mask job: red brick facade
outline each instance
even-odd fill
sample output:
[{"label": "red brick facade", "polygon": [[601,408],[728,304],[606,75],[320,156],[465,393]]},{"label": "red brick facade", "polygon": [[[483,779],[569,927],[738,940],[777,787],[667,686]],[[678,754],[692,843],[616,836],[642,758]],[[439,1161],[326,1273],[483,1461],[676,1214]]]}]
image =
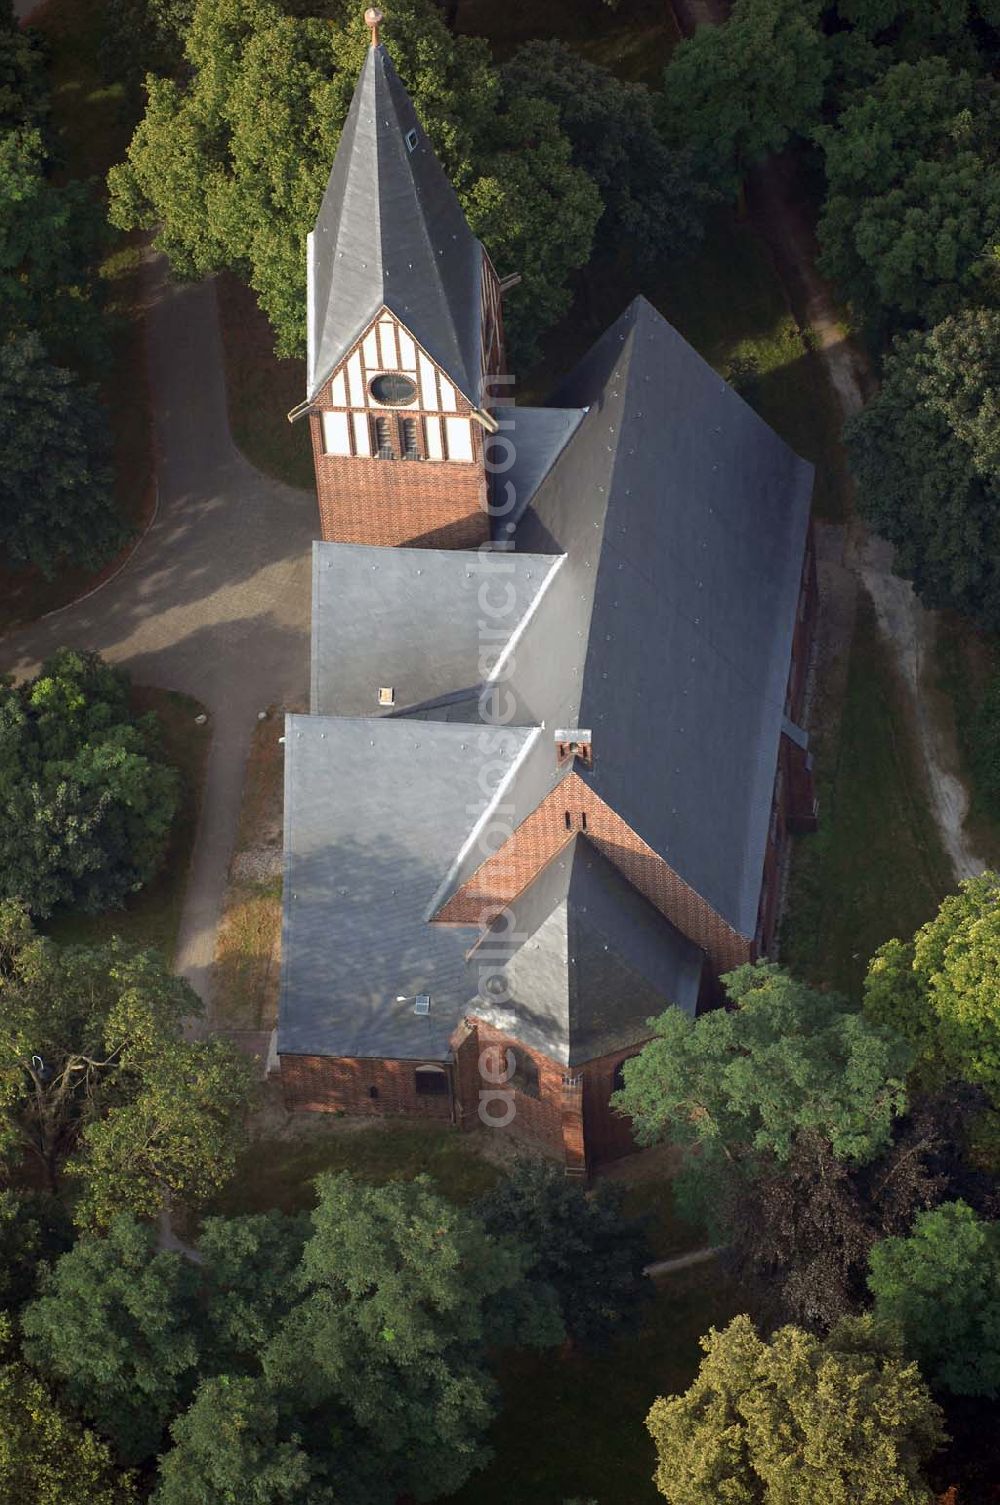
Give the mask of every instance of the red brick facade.
[{"label": "red brick facade", "polygon": [[474,462],[386,461],[372,458],[335,456],[324,453],[321,411],[309,415],[322,538],[327,541],[393,546],[474,549],[487,540],[490,532],[482,431],[475,421],[471,426],[476,456]]},{"label": "red brick facade", "polygon": [[[454,1123],[466,1132],[483,1125],[539,1148],[561,1160],[569,1172],[583,1174],[595,1164],[624,1155],[634,1147],[629,1124],[608,1106],[618,1065],[638,1052],[635,1045],[575,1068],[568,1068],[473,1017],[465,1021],[454,1037],[454,1064],[448,1067],[448,1094],[424,1095],[416,1090],[419,1062],[282,1055],[280,1071],[287,1109],[381,1116],[414,1116]],[[527,1091],[523,1084],[524,1062],[531,1062],[537,1075]],[[514,1077],[505,1080],[512,1065]]]},{"label": "red brick facade", "polygon": [[421,1063],[411,1061],[288,1055],[281,1055],[281,1075],[285,1104],[289,1110],[335,1112],[379,1116],[407,1115],[452,1121],[451,1071],[446,1068],[449,1089],[447,1093],[428,1095],[417,1091],[417,1069]]}]

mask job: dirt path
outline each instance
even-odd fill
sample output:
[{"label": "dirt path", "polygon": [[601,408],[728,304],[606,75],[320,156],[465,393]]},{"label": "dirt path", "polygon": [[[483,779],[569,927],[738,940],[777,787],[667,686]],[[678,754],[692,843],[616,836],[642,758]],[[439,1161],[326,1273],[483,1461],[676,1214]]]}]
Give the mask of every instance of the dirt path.
[{"label": "dirt path", "polygon": [[[924,764],[933,815],[958,880],[981,872],[986,864],[970,847],[964,828],[969,796],[954,768],[954,752],[947,733],[932,713],[923,678],[937,631],[937,616],[920,605],[910,584],[891,573],[892,549],[855,518],[843,529],[825,529],[820,551],[820,615],[835,624],[822,651],[845,672],[849,647],[854,618],[853,599],[860,581],[873,599],[880,627],[893,649],[900,677],[907,691]],[[753,224],[768,246],[800,330],[807,334],[824,366],[844,419],[860,411],[875,384],[865,355],[846,330],[830,288],[817,270],[818,244],[805,210],[795,157],[786,153],[770,158],[749,175],[748,206]],[[690,36],[699,25],[720,23],[728,17],[728,0],[671,0],[680,30]]]}]

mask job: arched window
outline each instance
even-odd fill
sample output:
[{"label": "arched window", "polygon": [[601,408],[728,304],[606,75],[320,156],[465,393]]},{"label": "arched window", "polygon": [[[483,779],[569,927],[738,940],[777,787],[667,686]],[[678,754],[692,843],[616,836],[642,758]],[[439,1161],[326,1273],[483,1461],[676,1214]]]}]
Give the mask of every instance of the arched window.
[{"label": "arched window", "polygon": [[435,1064],[427,1064],[416,1067],[414,1075],[416,1094],[421,1095],[448,1095],[448,1076],[445,1068]]}]

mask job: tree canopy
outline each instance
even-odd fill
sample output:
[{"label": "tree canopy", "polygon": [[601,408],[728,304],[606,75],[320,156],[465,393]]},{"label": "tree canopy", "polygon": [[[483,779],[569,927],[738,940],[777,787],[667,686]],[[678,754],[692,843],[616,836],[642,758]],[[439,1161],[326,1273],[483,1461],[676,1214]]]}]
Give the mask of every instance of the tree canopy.
[{"label": "tree canopy", "polygon": [[669,148],[662,139],[654,115],[653,98],[644,86],[624,81],[606,69],[595,65],[558,40],[537,41],[523,45],[503,68],[504,85],[518,97],[547,101],[557,106],[560,126],[571,142],[573,164],[584,171],[594,184],[604,205],[595,239],[604,248],[627,247],[639,264],[685,253],[702,237],[704,210],[710,198],[690,147]]},{"label": "tree canopy", "polygon": [[944,1438],[941,1415],[915,1365],[905,1363],[889,1337],[864,1318],[844,1323],[823,1341],[796,1327],[781,1328],[769,1343],[760,1339],[748,1317],[736,1317],[722,1332],[714,1329],[701,1341],[705,1355],[694,1383],[684,1395],[655,1401],[646,1421],[658,1453],[657,1486],[670,1505],[748,1505],[761,1499],[791,1505],[882,1505],[930,1505],[932,1496],[920,1469]]},{"label": "tree canopy", "polygon": [[40,129],[32,125],[0,130],[0,307],[6,331],[40,331],[48,350],[72,355],[82,343],[92,352],[102,348],[94,269],[105,234],[104,220],[88,187],[79,181],[54,184]]},{"label": "tree canopy", "polygon": [[155,1215],[167,1195],[195,1204],[228,1179],[234,1164],[251,1090],[251,1067],[232,1046],[220,1040],[187,1043],[182,1036],[182,1022],[201,1013],[201,1002],[184,981],[170,973],[156,952],[136,952],[116,940],[98,947],[57,946],[24,930],[22,910],[0,904],[0,950],[7,960],[0,979],[0,1148],[14,1158],[28,1152],[42,1164],[53,1187],[63,1167],[83,1184],[73,1214],[81,1224],[103,1226],[122,1208]]},{"label": "tree canopy", "polygon": [[963,1124],[972,1106],[963,1092],[919,1101],[894,1127],[892,1142],[879,1156],[861,1166],[838,1161],[820,1134],[800,1134],[784,1163],[770,1154],[754,1157],[734,1181],[720,1214],[726,1248],[724,1258],[748,1296],[753,1313],[771,1325],[791,1321],[812,1329],[829,1330],[843,1317],[859,1313],[867,1303],[868,1255],[880,1238],[907,1233],[915,1215],[953,1195],[967,1195],[992,1213],[997,1206],[993,1180],[970,1164],[963,1145]]},{"label": "tree canopy", "polygon": [[839,1159],[862,1164],[887,1147],[894,1119],[906,1108],[905,1073],[912,1057],[909,1048],[886,1028],[866,1019],[841,996],[822,992],[796,980],[773,963],[739,967],[722,979],[733,1009],[719,1009],[693,1019],[673,1008],[653,1022],[655,1037],[624,1068],[625,1086],[611,1101],[631,1118],[639,1143],[650,1144],[663,1139],[700,1150],[697,1161],[682,1173],[681,1187],[710,1218],[717,1214],[720,1174],[725,1177],[751,1153],[770,1152],[782,1163],[788,1159],[797,1136],[805,1131],[821,1134]]},{"label": "tree canopy", "polygon": [[[527,1276],[536,1254],[505,1234],[490,1234],[477,1215],[442,1198],[425,1177],[378,1187],[327,1174],[317,1180],[318,1204],[311,1214],[207,1218],[190,1257],[158,1249],[152,1228],[121,1214],[102,1236],[87,1234],[42,1274],[39,1292],[23,1311],[24,1356],[132,1464],[162,1451],[156,1505],[197,1505],[224,1499],[262,1505],[395,1505],[401,1494],[423,1502],[451,1493],[491,1457],[484,1436],[497,1408],[497,1388],[487,1361],[500,1345],[558,1345],[565,1332],[553,1291]],[[167,1427],[174,1447],[163,1451]]]},{"label": "tree canopy", "polygon": [[107,419],[94,387],[80,382],[73,372],[51,364],[35,331],[0,340],[0,462],[5,482],[0,497],[0,547],[14,564],[34,564],[50,577],[62,561],[96,569],[119,549],[126,538],[114,497]]},{"label": "tree canopy", "polygon": [[535,1307],[531,1328],[516,1330],[507,1313],[507,1297],[516,1297],[530,1259],[512,1240],[489,1237],[477,1219],[439,1196],[425,1177],[373,1188],[344,1175],[318,1177],[319,1198],[298,1279],[298,1299],[264,1356],[264,1372],[272,1386],[294,1397],[299,1416],[332,1408],[339,1417],[338,1430],[350,1455],[351,1483],[334,1473],[334,1482],[350,1499],[368,1489],[387,1505],[406,1492],[423,1501],[455,1490],[490,1456],[482,1438],[496,1407],[496,1386],[484,1363],[485,1345],[528,1340],[543,1346],[558,1341],[563,1331],[554,1308]]},{"label": "tree canopy", "polygon": [[85,1236],[57,1261],[42,1281],[42,1294],[23,1311],[24,1357],[59,1384],[66,1399],[112,1441],[126,1463],[143,1461],[158,1450],[166,1422],[193,1393],[198,1360],[198,1269],[177,1253],[157,1250],[154,1230],[124,1215],[115,1219],[105,1237]]},{"label": "tree canopy", "polygon": [[480,1200],[476,1209],[488,1234],[515,1239],[532,1257],[524,1280],[554,1293],[568,1336],[585,1345],[597,1346],[637,1325],[651,1286],[642,1272],[651,1255],[642,1221],[625,1217],[622,1206],[622,1187],[604,1181],[590,1193],[567,1178],[563,1169],[547,1161],[522,1159],[515,1162],[510,1175]]},{"label": "tree canopy", "polygon": [[824,150],[828,192],[819,225],[820,268],[838,285],[860,316],[875,325],[899,326],[901,322],[939,323],[983,289],[1000,227],[1000,176],[996,168],[1000,93],[994,84],[953,68],[941,57],[895,64],[868,90],[852,98],[834,123],[815,132]]},{"label": "tree canopy", "polygon": [[818,120],[828,68],[824,39],[817,26],[819,5],[791,0],[737,0],[726,23],[701,27],[674,50],[664,74],[660,116],[668,141],[693,148],[711,183],[733,195],[751,166],[784,146],[791,135],[807,133]]},{"label": "tree canopy", "polygon": [[871,962],[865,984],[865,1012],[878,1025],[896,1030],[914,1045],[918,1072],[929,1082],[951,1077],[982,1086],[995,1106],[1000,1106],[1000,998],[995,981],[1000,960],[1000,877],[989,872],[960,884],[959,892],[944,898],[938,913],[909,941],[891,940],[880,948]]},{"label": "tree canopy", "polygon": [[0,1497],[9,1502],[31,1501],[33,1505],[134,1505],[139,1500],[130,1476],[119,1471],[106,1444],[63,1413],[39,1378],[20,1363],[0,1366]]},{"label": "tree canopy", "polygon": [[0,678],[0,899],[19,899],[32,913],[47,916],[59,903],[92,912],[117,906],[151,879],[161,864],[178,798],[178,774],[160,759],[155,716],[135,718],[129,707],[129,678],[94,655],[63,649],[45,663],[37,677],[16,686]]},{"label": "tree canopy", "polygon": [[945,320],[930,331],[899,338],[886,359],[881,391],[846,426],[845,435],[859,506],[867,520],[894,545],[894,569],[911,580],[927,606],[955,608],[993,631],[1000,627],[1000,340],[1000,313],[969,308]]},{"label": "tree canopy", "polygon": [[[150,78],[146,113],[129,146],[128,159],[109,174],[112,222],[122,227],[158,226],[157,242],[179,276],[198,276],[230,266],[252,285],[275,330],[279,354],[298,355],[305,351],[305,241],[318,209],[370,37],[357,4],[335,0],[327,8],[332,20],[289,17],[271,0],[198,0],[186,38],[187,81]],[[557,106],[537,97],[516,94],[492,65],[485,41],[450,35],[433,0],[398,0],[384,34],[387,47],[472,225],[502,272],[521,271],[524,281],[504,314],[517,358],[526,359],[535,338],[568,307],[568,274],[587,260],[602,203],[592,181],[571,162],[571,145],[559,127]]]},{"label": "tree canopy", "polygon": [[314,1479],[313,1467],[297,1433],[288,1431],[277,1403],[264,1381],[224,1374],[202,1382],[189,1409],[172,1424],[173,1445],[161,1459],[158,1484],[152,1498],[155,1505],[219,1505],[220,1501],[251,1505],[338,1505],[338,1499]]},{"label": "tree canopy", "polygon": [[869,1282],[877,1318],[899,1325],[907,1348],[932,1384],[958,1395],[994,1398],[1000,1393],[1000,1223],[981,1221],[969,1206],[958,1200],[918,1214],[909,1235],[885,1239],[871,1250]]}]

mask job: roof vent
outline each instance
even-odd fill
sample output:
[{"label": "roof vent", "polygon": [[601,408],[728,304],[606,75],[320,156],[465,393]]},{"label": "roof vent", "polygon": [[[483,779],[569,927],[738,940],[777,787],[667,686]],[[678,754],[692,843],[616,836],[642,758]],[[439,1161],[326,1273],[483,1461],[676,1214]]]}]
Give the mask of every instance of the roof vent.
[{"label": "roof vent", "polygon": [[405,143],[408,151],[412,153],[416,149],[419,139],[417,130],[412,128],[405,133]]},{"label": "roof vent", "polygon": [[394,687],[379,687],[378,692],[378,704],[381,706],[392,706],[395,704]]},{"label": "roof vent", "polygon": [[417,1015],[424,1016],[429,1015],[430,1007],[430,996],[425,994],[419,994],[415,996],[413,1012]]}]

